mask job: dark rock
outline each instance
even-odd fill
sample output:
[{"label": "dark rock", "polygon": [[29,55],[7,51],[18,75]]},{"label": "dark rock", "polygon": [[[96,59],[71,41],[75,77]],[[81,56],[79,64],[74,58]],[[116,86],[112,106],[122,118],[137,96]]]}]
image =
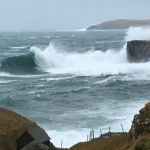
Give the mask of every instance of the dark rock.
[{"label": "dark rock", "polygon": [[150,61],[150,41],[135,40],[133,41],[129,41],[128,40],[126,49],[127,51],[127,58],[130,63],[146,62]]},{"label": "dark rock", "polygon": [[53,150],[53,148],[51,148],[44,144],[36,141],[33,141],[31,142],[22,149],[20,150]]},{"label": "dark rock", "polygon": [[139,114],[134,116],[132,127],[132,134],[134,134],[134,138],[137,139],[137,138],[143,136],[141,135],[146,135],[150,133],[150,102],[144,105],[146,106],[139,111],[141,113]]}]

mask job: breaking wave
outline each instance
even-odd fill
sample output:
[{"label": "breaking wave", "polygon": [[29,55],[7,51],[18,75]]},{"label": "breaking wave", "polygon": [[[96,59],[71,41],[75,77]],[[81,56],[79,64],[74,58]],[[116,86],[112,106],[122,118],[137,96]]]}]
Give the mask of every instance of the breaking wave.
[{"label": "breaking wave", "polygon": [[110,64],[111,65],[116,65],[120,64],[127,63],[126,52],[124,48],[122,50],[118,51],[112,50],[107,50],[106,52],[100,51],[102,50],[93,51],[91,50],[87,52],[83,53],[68,53],[64,51],[56,49],[54,46],[55,45],[50,44],[45,50],[41,50],[40,48],[35,47],[31,47],[30,51],[31,50],[34,54],[35,52],[35,60],[39,67],[43,68],[45,71],[56,74],[65,73],[75,73],[79,74],[79,73],[83,74],[92,72],[93,75],[94,73],[94,72],[99,70],[103,71],[100,73],[104,73],[103,72],[104,67],[108,72]]},{"label": "breaking wave", "polygon": [[32,53],[28,53],[27,55],[14,56],[1,59],[0,66],[0,70],[1,72],[5,72],[13,74],[35,74],[39,72],[38,67],[34,60],[34,53],[30,52]]}]

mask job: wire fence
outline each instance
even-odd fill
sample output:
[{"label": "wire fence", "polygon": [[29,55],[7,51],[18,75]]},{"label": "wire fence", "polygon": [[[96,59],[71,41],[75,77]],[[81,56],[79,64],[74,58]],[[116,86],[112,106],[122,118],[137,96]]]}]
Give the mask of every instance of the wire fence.
[{"label": "wire fence", "polygon": [[124,133],[125,133],[124,130],[122,123],[121,126],[122,132],[111,132],[111,128],[109,126],[108,131],[108,132],[103,134],[102,129],[101,127],[100,130],[100,136],[95,138],[94,134],[95,136],[94,129],[90,130],[89,136],[88,134],[87,137],[87,141],[93,141],[99,138],[101,139],[108,138],[109,138],[120,135]]}]

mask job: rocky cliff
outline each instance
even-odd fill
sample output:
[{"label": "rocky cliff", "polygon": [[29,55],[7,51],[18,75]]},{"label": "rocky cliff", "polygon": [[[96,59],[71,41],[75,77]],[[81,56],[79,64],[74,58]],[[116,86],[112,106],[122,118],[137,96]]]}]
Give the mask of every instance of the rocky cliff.
[{"label": "rocky cliff", "polygon": [[114,20],[106,21],[100,24],[94,25],[91,26],[86,29],[89,30],[101,30],[116,29],[126,29],[132,26],[134,27],[141,26],[150,26],[150,20],[137,20],[121,19],[117,19],[119,20]]},{"label": "rocky cliff", "polygon": [[150,41],[136,40],[132,41],[129,41],[128,40],[126,49],[127,53],[127,56],[128,62],[135,63],[142,62],[146,62],[150,61]]}]

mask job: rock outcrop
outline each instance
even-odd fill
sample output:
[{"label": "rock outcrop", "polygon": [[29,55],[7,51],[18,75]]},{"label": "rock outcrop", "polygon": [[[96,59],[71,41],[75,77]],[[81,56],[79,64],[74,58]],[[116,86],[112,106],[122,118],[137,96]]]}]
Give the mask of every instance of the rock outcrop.
[{"label": "rock outcrop", "polygon": [[129,41],[128,40],[126,49],[127,51],[127,58],[129,62],[134,63],[142,62],[146,62],[150,61],[150,41],[135,40],[133,41]]},{"label": "rock outcrop", "polygon": [[87,30],[102,30],[117,29],[126,29],[132,26],[132,27],[143,26],[150,26],[150,20],[137,20],[121,19],[117,19],[119,20],[114,20],[106,21],[100,24],[94,25],[93,25],[87,28]]}]

